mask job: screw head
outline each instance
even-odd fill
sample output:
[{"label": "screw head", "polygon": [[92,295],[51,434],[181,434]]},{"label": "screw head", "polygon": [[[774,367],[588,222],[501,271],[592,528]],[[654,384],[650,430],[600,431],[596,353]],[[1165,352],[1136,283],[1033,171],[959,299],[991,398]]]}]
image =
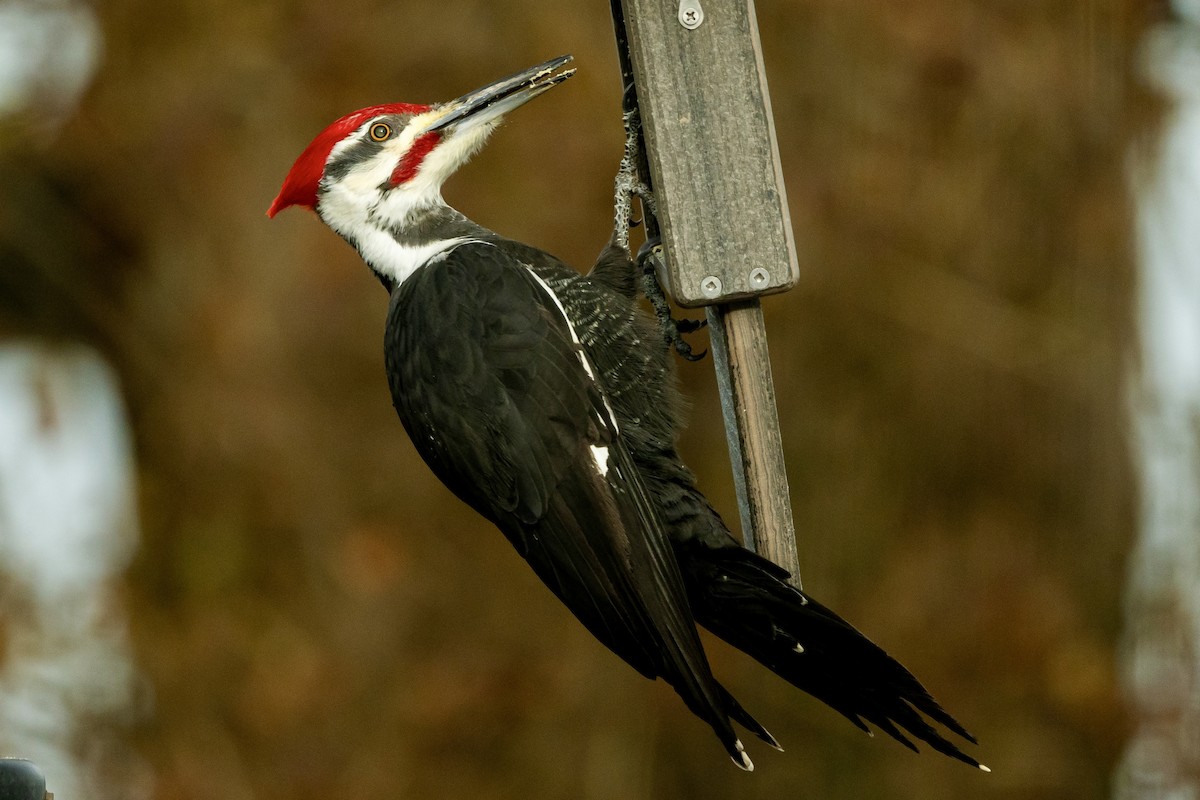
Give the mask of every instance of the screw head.
[{"label": "screw head", "polygon": [[16,800],[42,800],[46,795],[46,781],[43,773],[35,764],[25,759],[7,758],[0,758],[0,797]]},{"label": "screw head", "polygon": [[684,0],[679,9],[679,20],[682,25],[689,30],[693,30],[699,27],[702,23],[704,19],[703,9],[694,1],[689,5],[688,0]]},{"label": "screw head", "polygon": [[707,276],[701,280],[700,287],[702,295],[706,298],[713,299],[717,297],[721,294],[723,286],[722,282],[717,276]]},{"label": "screw head", "polygon": [[756,289],[764,289],[770,284],[770,276],[768,271],[762,268],[756,268],[749,273],[749,280],[751,288]]}]

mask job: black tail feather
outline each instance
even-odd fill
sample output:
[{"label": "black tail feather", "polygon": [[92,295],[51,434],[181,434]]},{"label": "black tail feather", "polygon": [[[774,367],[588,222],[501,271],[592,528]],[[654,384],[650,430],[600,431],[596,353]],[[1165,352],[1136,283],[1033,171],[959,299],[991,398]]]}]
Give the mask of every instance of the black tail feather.
[{"label": "black tail feather", "polygon": [[718,683],[718,688],[723,700],[728,716],[737,723],[774,749],[783,751],[778,742],[758,721],[754,719],[725,688]]},{"label": "black tail feather", "polygon": [[694,615],[701,625],[750,655],[799,688],[818,698],[869,734],[868,722],[910,749],[919,750],[909,736],[954,759],[987,770],[928,723],[922,714],[974,745],[976,739],[940,705],[908,670],[833,612],[783,581],[778,567],[741,548],[712,548],[695,543],[675,546]]},{"label": "black tail feather", "polygon": [[914,744],[898,730],[886,716],[878,715],[873,715],[872,722],[894,739],[915,753],[919,752],[918,747]]}]

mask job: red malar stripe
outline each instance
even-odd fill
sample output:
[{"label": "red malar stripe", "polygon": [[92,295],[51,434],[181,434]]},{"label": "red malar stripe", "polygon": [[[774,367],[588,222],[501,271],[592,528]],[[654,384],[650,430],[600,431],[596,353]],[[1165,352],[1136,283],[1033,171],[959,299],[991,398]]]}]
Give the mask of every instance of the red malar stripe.
[{"label": "red malar stripe", "polygon": [[399,185],[407,182],[415,177],[424,159],[440,142],[441,136],[438,131],[431,131],[418,137],[398,163],[391,176],[392,185]]}]

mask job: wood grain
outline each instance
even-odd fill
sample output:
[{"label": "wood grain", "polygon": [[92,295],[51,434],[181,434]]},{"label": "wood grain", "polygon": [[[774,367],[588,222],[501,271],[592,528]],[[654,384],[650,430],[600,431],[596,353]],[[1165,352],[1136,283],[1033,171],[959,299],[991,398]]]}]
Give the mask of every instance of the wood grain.
[{"label": "wood grain", "polygon": [[801,589],[801,583],[790,497],[764,321],[760,300],[755,298],[707,308],[712,349],[737,493],[745,545],[790,571],[792,584]]},{"label": "wood grain", "polygon": [[[668,290],[680,305],[695,307],[735,298],[781,291],[791,287],[798,277],[798,267],[752,0],[702,0],[705,21],[695,30],[687,30],[678,22],[676,0],[623,0],[651,173],[666,252]],[[716,295],[702,291],[702,282],[711,275],[720,279],[722,288]],[[757,267],[768,272],[763,285],[752,285],[750,275]]]},{"label": "wood grain", "polygon": [[[675,301],[684,306],[707,306],[713,352],[745,543],[791,572],[793,585],[801,586],[790,499],[763,316],[758,295],[789,289],[798,277],[798,264],[779,160],[753,0],[701,0],[705,21],[693,31],[679,24],[677,0],[613,0],[619,50],[626,33],[665,257],[664,279]],[[760,268],[768,273],[765,283],[752,284],[751,273]],[[721,289],[714,293],[703,288],[715,276]]]}]

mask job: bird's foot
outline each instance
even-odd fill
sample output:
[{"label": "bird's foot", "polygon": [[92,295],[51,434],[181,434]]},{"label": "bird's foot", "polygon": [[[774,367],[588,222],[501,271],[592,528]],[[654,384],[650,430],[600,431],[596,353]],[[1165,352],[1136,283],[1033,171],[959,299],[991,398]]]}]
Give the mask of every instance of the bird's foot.
[{"label": "bird's foot", "polygon": [[707,325],[707,319],[674,319],[669,302],[658,280],[658,271],[662,261],[662,243],[657,237],[647,241],[639,250],[636,261],[642,275],[643,291],[653,308],[666,344],[672,347],[682,357],[690,361],[698,361],[706,355],[707,349],[696,353],[682,335],[699,330]]}]

